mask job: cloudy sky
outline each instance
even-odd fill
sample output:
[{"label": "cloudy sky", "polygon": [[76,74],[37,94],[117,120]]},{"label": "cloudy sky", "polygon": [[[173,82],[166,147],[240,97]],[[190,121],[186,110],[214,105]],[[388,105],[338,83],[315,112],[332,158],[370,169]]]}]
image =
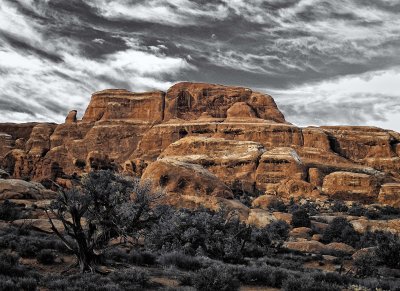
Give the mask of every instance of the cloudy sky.
[{"label": "cloudy sky", "polygon": [[0,122],[20,122],[37,120],[62,122],[70,109],[77,109],[82,114],[88,103],[92,92],[107,88],[124,88],[135,91],[155,89],[165,90],[173,83],[184,80],[240,85],[271,94],[290,122],[300,125],[342,124],[373,125],[400,131],[400,2],[396,0],[348,0],[336,1],[314,0],[120,0],[0,0]]}]

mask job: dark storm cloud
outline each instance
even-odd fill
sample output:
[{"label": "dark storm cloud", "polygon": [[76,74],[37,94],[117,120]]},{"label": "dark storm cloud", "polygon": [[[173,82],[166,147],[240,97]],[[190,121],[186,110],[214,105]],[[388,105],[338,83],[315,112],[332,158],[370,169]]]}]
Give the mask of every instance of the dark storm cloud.
[{"label": "dark storm cloud", "polygon": [[[320,92],[327,96],[322,86],[336,90],[334,84],[359,76],[371,75],[373,80],[376,71],[388,71],[387,79],[397,75],[396,67],[400,66],[400,4],[394,0],[346,0],[342,1],[310,0],[258,0],[254,1],[202,0],[122,0],[118,1],[100,0],[5,0],[0,3],[0,57],[6,60],[0,63],[0,91],[1,111],[10,110],[21,113],[20,120],[28,120],[35,113],[35,118],[61,121],[69,106],[83,111],[91,92],[109,87],[121,87],[132,90],[165,89],[178,80],[201,81],[254,87],[262,91],[278,91],[277,100],[291,121],[301,120],[301,124],[314,123],[360,123],[372,119],[378,122],[391,121],[384,108],[372,105],[379,101],[396,108],[398,98],[388,100],[385,96],[393,96],[392,91],[386,92],[387,85],[377,82],[376,99],[365,102],[366,91],[360,86],[358,92],[342,92],[349,100],[332,93],[322,107]],[[311,87],[307,96],[292,94],[293,89]],[[7,97],[20,101],[5,105]],[[342,102],[348,110],[336,111]],[[350,113],[360,107],[359,115]],[[30,104],[31,112],[26,111],[26,104]],[[307,112],[299,117],[298,110]]]}]

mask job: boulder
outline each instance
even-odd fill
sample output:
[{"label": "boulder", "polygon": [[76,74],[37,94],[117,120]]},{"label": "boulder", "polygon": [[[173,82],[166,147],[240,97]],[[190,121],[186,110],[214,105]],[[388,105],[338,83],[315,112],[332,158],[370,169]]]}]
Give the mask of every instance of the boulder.
[{"label": "boulder", "polygon": [[262,209],[250,209],[249,215],[247,220],[247,224],[253,225],[260,228],[264,227],[275,221],[277,221],[276,217],[270,212]]},{"label": "boulder", "polygon": [[253,208],[258,208],[262,209],[267,210],[271,207],[270,206],[275,204],[281,201],[278,196],[272,195],[262,195],[253,200],[252,205]]},{"label": "boulder", "polygon": [[291,238],[295,238],[295,239],[299,238],[303,238],[308,239],[311,237],[312,232],[313,232],[311,228],[305,227],[296,227],[298,228],[294,228],[290,231],[289,235]]},{"label": "boulder", "polygon": [[289,179],[285,179],[278,184],[275,189],[277,196],[285,200],[305,198],[317,199],[321,199],[320,192],[316,187],[306,181]]},{"label": "boulder", "polygon": [[184,196],[208,196],[226,198],[233,198],[232,191],[219,179],[213,174],[201,166],[194,164],[182,162],[171,158],[164,158],[150,164],[143,173],[142,180],[150,180],[155,187],[162,187],[167,195],[172,194],[178,194]]},{"label": "boulder", "polygon": [[288,249],[305,253],[319,254],[324,255],[351,255],[356,251],[352,247],[343,243],[332,243],[325,245],[321,242],[314,240],[310,241],[295,241],[285,242],[283,246]]},{"label": "boulder", "polygon": [[15,179],[0,179],[0,200],[11,199],[31,199],[35,200],[50,199],[54,198],[58,195],[55,192],[48,190],[38,183],[33,183]]},{"label": "boulder", "polygon": [[381,231],[388,232],[396,234],[400,234],[400,219],[378,220],[370,220],[363,218],[359,218],[361,219],[355,219],[350,221],[350,222],[356,231],[360,233],[364,233],[368,231],[374,232],[377,231]]}]

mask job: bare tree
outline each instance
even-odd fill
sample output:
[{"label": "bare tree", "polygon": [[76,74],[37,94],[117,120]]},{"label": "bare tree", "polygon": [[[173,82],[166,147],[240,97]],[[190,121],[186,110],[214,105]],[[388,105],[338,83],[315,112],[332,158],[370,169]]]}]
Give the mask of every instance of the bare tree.
[{"label": "bare tree", "polygon": [[[61,189],[58,198],[54,201],[46,212],[53,231],[76,256],[81,272],[88,272],[98,271],[99,258],[107,249],[122,244],[132,243],[148,225],[157,220],[159,216],[153,207],[162,196],[161,192],[153,192],[150,182],[142,183],[137,179],[122,177],[110,171],[98,171],[89,173],[82,181],[81,186],[68,190]],[[54,219],[61,221],[64,230],[58,229],[54,223]],[[109,244],[112,239],[118,239],[118,243]]]}]

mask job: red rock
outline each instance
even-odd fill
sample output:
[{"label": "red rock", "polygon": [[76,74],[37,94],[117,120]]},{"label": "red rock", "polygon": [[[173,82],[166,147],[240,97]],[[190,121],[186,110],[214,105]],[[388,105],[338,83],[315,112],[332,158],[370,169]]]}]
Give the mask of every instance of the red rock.
[{"label": "red rock", "polygon": [[294,149],[290,148],[275,148],[275,149],[265,152],[261,157],[256,173],[256,184],[258,189],[263,190],[275,190],[278,184],[289,177],[300,180],[305,178],[306,174],[305,169],[299,157]]},{"label": "red rock", "polygon": [[77,111],[75,110],[73,110],[69,112],[65,120],[65,124],[76,123],[77,121]]},{"label": "red rock", "polygon": [[341,198],[347,200],[372,200],[378,197],[379,185],[377,180],[374,176],[365,174],[354,173],[348,172],[335,172],[330,174],[324,178],[322,190],[327,195],[337,198]]},{"label": "red rock", "polygon": [[164,98],[164,93],[160,91],[140,93],[135,93],[120,89],[110,89],[97,92],[93,94],[89,105],[83,117],[83,121],[88,122],[103,120],[124,120],[128,119],[146,123],[158,123],[163,120]]},{"label": "red rock", "polygon": [[202,83],[195,83],[183,82],[173,86],[168,90],[166,95],[164,121],[176,118],[187,120],[195,120],[204,112],[208,112],[212,117],[221,118],[226,118],[228,109],[236,102],[245,102],[254,108],[257,116],[262,119],[271,120],[278,122],[285,122],[283,114],[277,108],[276,104],[271,96],[255,92],[247,88],[239,87],[230,87],[226,86]]},{"label": "red rock", "polygon": [[389,183],[387,184],[383,184],[381,188],[379,193],[378,200],[380,203],[390,205],[390,206],[400,208],[400,183]]}]

